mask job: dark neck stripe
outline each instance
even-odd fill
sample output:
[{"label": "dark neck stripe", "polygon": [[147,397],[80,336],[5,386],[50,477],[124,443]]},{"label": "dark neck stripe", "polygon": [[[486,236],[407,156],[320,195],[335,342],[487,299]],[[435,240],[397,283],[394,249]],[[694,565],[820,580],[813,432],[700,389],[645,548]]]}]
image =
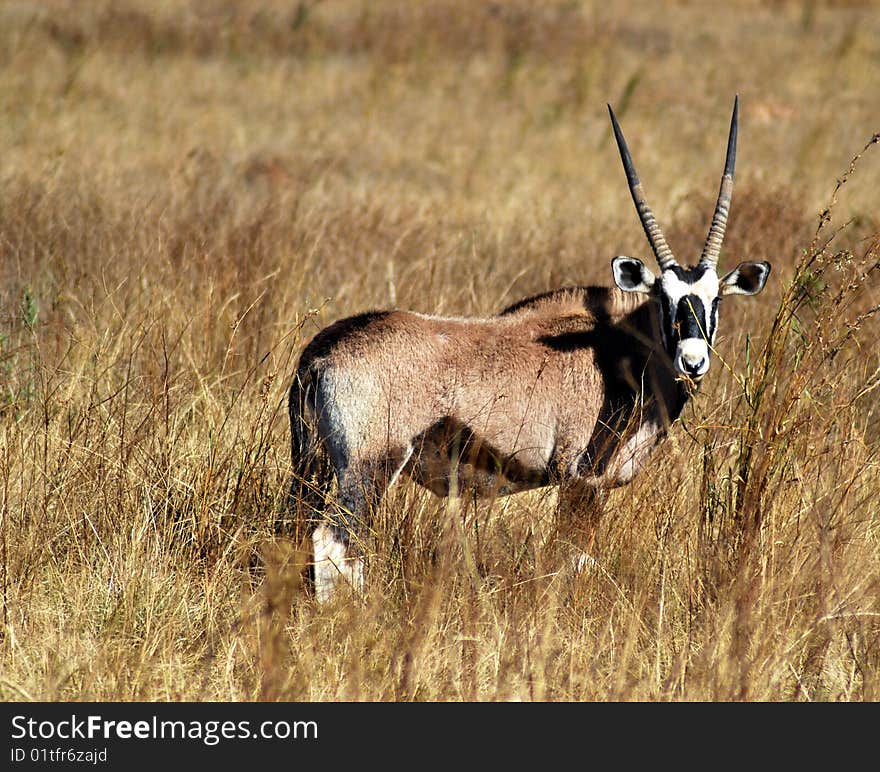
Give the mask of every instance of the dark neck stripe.
[{"label": "dark neck stripe", "polygon": [[713,343],[717,329],[718,315],[720,297],[715,297],[712,302],[712,305],[710,313],[710,319],[708,320],[709,328],[709,341]]},{"label": "dark neck stripe", "polygon": [[657,301],[660,307],[661,319],[660,328],[664,344],[668,353],[672,356],[674,347],[675,337],[673,327],[673,309],[670,300],[666,295],[660,294]]}]

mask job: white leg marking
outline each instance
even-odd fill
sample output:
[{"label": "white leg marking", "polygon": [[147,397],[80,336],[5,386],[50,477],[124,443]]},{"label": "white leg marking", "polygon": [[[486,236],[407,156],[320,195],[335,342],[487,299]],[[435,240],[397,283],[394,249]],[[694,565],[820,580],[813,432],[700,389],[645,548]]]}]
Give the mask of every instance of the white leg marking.
[{"label": "white leg marking", "polygon": [[598,567],[598,563],[597,560],[586,552],[582,552],[573,556],[573,566],[575,574],[590,573]]},{"label": "white leg marking", "polygon": [[348,582],[360,595],[364,591],[364,573],[363,560],[359,557],[348,557],[346,545],[335,536],[332,528],[322,524],[317,527],[313,533],[314,563],[314,575],[316,596],[318,603],[325,603],[331,599],[340,576]]}]

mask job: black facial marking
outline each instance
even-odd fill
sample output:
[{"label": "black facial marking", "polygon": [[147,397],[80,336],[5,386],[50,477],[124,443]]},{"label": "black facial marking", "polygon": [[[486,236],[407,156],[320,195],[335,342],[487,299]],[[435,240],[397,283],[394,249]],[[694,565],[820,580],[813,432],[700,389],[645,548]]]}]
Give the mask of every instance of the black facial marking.
[{"label": "black facial marking", "polygon": [[[659,280],[656,285],[657,299],[660,305],[661,328],[667,349],[672,356],[679,341],[689,338],[705,339],[711,343],[714,338],[717,322],[718,297],[713,299],[711,310],[707,318],[707,310],[698,296],[689,294],[680,299],[677,307],[671,299],[662,292]],[[667,268],[682,282],[691,286],[700,281],[711,267],[702,263],[692,267],[674,265]]]},{"label": "black facial marking", "polygon": [[675,324],[678,329],[678,340],[684,340],[690,338],[703,338],[707,336],[705,308],[702,301],[695,295],[686,295],[679,301],[676,315]]},{"label": "black facial marking", "polygon": [[667,269],[672,271],[676,276],[680,280],[687,283],[692,284],[700,280],[709,269],[708,265],[701,263],[691,268],[674,265]]}]

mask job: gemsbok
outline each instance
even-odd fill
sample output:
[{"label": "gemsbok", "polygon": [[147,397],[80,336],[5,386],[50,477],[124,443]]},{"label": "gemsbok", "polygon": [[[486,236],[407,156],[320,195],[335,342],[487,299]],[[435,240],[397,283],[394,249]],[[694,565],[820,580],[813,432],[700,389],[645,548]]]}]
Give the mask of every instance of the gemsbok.
[{"label": "gemsbok", "polygon": [[[439,495],[497,496],[559,484],[559,523],[577,534],[575,548],[592,548],[598,497],[603,490],[629,483],[677,418],[709,367],[722,295],[753,295],[763,290],[771,268],[767,262],[744,262],[719,279],[717,267],[732,194],[738,121],[738,98],[734,104],[723,175],[712,223],[698,263],[689,268],[676,261],[647,202],[623,134],[609,104],[611,121],[633,201],[660,270],[657,277],[640,259],[618,255],[610,262],[616,288],[582,287],[558,289],[517,302],[495,316],[483,318],[442,317],[401,310],[372,311],[340,320],[320,331],[303,350],[289,397],[294,475],[289,501],[310,522],[315,593],[319,602],[329,600],[341,576],[360,592],[364,585],[364,552],[370,513],[402,473]],[[337,492],[329,496],[334,474]]]}]

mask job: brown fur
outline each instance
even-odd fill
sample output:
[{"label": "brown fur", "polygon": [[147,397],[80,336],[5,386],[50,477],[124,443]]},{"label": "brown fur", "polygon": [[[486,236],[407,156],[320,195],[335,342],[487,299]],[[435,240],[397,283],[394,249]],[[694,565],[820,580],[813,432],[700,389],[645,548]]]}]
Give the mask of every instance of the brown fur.
[{"label": "brown fur", "polygon": [[[480,496],[502,495],[561,482],[581,500],[585,490],[611,487],[628,482],[684,404],[685,395],[675,380],[666,354],[653,342],[659,340],[652,302],[613,289],[585,287],[558,290],[521,301],[496,316],[484,318],[435,317],[406,311],[373,312],[342,320],[319,332],[301,354],[290,402],[296,476],[290,499],[319,514],[312,523],[330,523],[338,540],[345,542],[362,531],[370,507],[378,502],[392,479],[402,472],[439,495],[470,492]],[[339,483],[335,506],[314,495],[316,486],[324,496],[332,469]],[[323,455],[330,462],[319,469],[316,460]],[[642,428],[635,447],[631,441]]]}]

